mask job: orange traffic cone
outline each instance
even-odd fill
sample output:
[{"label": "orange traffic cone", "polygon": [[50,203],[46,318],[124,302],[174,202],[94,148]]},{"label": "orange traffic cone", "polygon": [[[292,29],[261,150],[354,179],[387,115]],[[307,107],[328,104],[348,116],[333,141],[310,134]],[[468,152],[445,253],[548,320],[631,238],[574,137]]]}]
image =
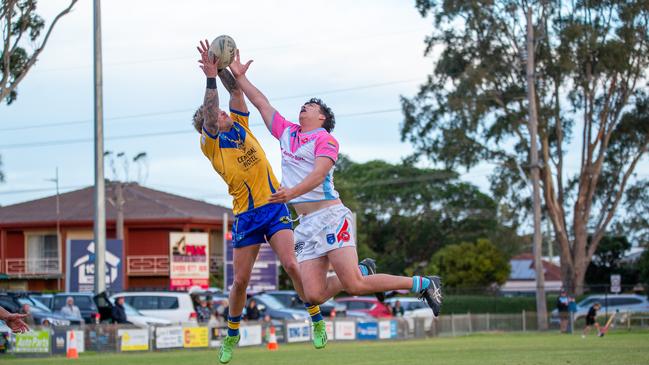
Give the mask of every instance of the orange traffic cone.
[{"label": "orange traffic cone", "polygon": [[270,333],[269,340],[267,345],[267,349],[273,351],[274,351],[278,350],[278,345],[276,335],[275,327],[272,325],[270,327]]},{"label": "orange traffic cone", "polygon": [[66,357],[69,359],[78,359],[78,354],[76,341],[74,333],[74,331],[69,331],[69,335],[67,343],[67,348]]}]

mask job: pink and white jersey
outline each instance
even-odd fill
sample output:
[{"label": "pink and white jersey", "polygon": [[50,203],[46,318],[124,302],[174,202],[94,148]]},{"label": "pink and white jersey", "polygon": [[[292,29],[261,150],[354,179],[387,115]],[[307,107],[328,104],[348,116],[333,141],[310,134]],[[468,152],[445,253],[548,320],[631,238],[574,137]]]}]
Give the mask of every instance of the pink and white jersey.
[{"label": "pink and white jersey", "polygon": [[[301,127],[286,120],[279,112],[275,112],[272,123],[271,132],[280,142],[282,157],[282,180],[281,185],[287,187],[293,187],[301,182],[314,170],[316,158],[324,156],[336,162],[338,158],[338,142],[323,128],[304,133],[300,131]],[[325,178],[322,184],[311,191],[290,201],[292,203],[308,202],[338,199],[339,193],[334,189],[333,176],[333,166]]]}]

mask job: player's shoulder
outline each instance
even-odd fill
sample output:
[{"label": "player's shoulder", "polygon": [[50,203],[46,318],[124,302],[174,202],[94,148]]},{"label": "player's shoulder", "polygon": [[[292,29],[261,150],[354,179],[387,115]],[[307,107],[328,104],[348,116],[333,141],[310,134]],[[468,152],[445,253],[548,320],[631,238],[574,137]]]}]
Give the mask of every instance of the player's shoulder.
[{"label": "player's shoulder", "polygon": [[332,144],[336,147],[338,146],[338,142],[337,140],[331,133],[324,129],[322,129],[317,132],[316,137],[316,138],[319,142]]}]

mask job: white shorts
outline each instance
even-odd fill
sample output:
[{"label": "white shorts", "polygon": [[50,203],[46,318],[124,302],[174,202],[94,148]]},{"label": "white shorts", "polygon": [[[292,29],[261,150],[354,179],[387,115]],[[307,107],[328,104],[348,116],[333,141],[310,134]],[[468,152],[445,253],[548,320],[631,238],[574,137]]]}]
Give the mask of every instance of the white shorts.
[{"label": "white shorts", "polygon": [[353,220],[351,211],[343,205],[339,204],[318,210],[305,216],[300,219],[300,224],[294,229],[295,245],[295,252],[298,263],[308,260],[324,256],[330,251],[336,249],[346,247],[356,247],[353,225]]}]

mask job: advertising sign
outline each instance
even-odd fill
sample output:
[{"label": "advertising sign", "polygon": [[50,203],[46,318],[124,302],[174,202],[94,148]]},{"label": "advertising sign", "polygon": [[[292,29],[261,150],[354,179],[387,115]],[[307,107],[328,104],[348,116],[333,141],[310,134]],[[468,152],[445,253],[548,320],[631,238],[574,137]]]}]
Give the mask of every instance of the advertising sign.
[{"label": "advertising sign", "polygon": [[311,339],[310,333],[311,327],[310,323],[306,322],[298,322],[296,323],[289,323],[286,325],[287,331],[287,342],[291,343],[296,342],[305,342]]},{"label": "advertising sign", "polygon": [[397,321],[393,320],[385,321],[380,321],[378,325],[379,326],[378,330],[380,335],[378,335],[379,339],[393,339],[397,338],[398,329],[398,325]]},{"label": "advertising sign", "polygon": [[[94,268],[95,256],[95,245],[93,240],[69,240],[66,249],[66,291],[73,292],[93,292],[95,272]],[[106,278],[106,291],[118,292],[123,290],[123,245],[122,240],[106,240],[106,252],[105,256]]]},{"label": "advertising sign", "polygon": [[149,331],[146,329],[118,329],[118,337],[121,339],[120,344],[121,351],[145,351],[149,349]]},{"label": "advertising sign", "polygon": [[252,325],[250,326],[244,326],[240,327],[240,333],[241,337],[240,339],[239,346],[245,346],[262,345],[262,329],[261,325]]},{"label": "advertising sign", "polygon": [[209,328],[210,338],[210,344],[209,342],[210,347],[218,347],[222,344],[220,338],[224,336],[227,331],[226,329],[223,329],[223,336],[221,336],[221,331],[222,330],[217,327],[211,327]]},{"label": "advertising sign", "polygon": [[335,340],[354,340],[356,337],[355,322],[351,321],[335,321]]},{"label": "advertising sign", "polygon": [[52,345],[51,343],[52,354],[65,354],[67,349],[67,332],[64,328],[60,327],[55,327],[53,332],[51,335],[51,339]]},{"label": "advertising sign", "polygon": [[209,235],[206,233],[195,233],[171,232],[169,244],[170,250],[170,290],[186,290],[196,286],[207,289],[209,282]]},{"label": "advertising sign", "polygon": [[76,347],[78,353],[81,353],[85,351],[85,344],[84,331],[75,330],[75,331],[70,330],[66,332],[66,349],[73,345],[73,342]]},{"label": "advertising sign", "polygon": [[156,334],[155,345],[156,349],[179,348],[183,348],[183,331],[182,327],[178,326],[173,326],[171,327],[157,327],[155,332]]},{"label": "advertising sign", "polygon": [[374,340],[378,338],[378,322],[357,322],[357,339],[362,340]]},{"label": "advertising sign", "polygon": [[14,353],[42,353],[46,354],[50,352],[50,334],[49,330],[43,330],[39,331],[32,331],[24,333],[15,334],[15,338]]},{"label": "advertising sign", "polygon": [[611,292],[617,294],[621,292],[621,275],[617,274],[612,274],[614,275],[610,275],[611,287]]},{"label": "advertising sign", "polygon": [[[257,291],[277,290],[279,273],[278,259],[269,244],[265,243],[261,245],[257,259],[254,264],[247,291]],[[233,252],[232,241],[228,241],[226,246],[225,265],[224,266],[227,290],[230,290],[234,279],[233,256]]]},{"label": "advertising sign", "polygon": [[334,339],[334,327],[333,322],[329,321],[326,321],[326,329],[327,337],[331,339]]},{"label": "advertising sign", "polygon": [[192,348],[209,347],[209,332],[207,327],[183,327],[184,340],[183,347],[188,348]]}]

